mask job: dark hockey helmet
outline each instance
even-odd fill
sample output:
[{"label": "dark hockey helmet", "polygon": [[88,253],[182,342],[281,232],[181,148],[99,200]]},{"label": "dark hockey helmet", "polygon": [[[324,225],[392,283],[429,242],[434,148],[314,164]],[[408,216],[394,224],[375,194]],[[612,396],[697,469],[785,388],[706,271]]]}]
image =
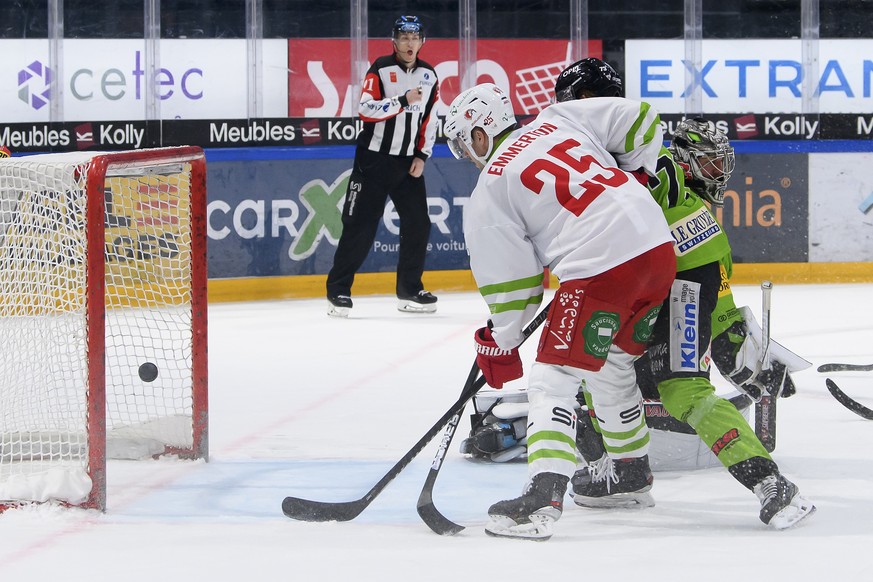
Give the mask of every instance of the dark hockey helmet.
[{"label": "dark hockey helmet", "polygon": [[[612,66],[599,58],[589,57],[578,61],[567,67],[558,75],[555,85],[555,102],[571,101],[583,97],[620,97],[622,93],[622,80]],[[583,90],[588,93],[583,95]]]},{"label": "dark hockey helmet", "polygon": [[409,15],[405,16],[400,16],[395,22],[392,29],[392,38],[394,39],[398,38],[401,33],[418,33],[422,41],[424,41],[425,35],[423,25],[418,16]]},{"label": "dark hockey helmet", "polygon": [[718,130],[714,123],[703,118],[693,118],[680,121],[673,132],[673,138],[669,148],[675,160],[687,168],[688,178],[686,184],[708,201],[717,206],[722,206],[724,199],[724,194],[728,180],[735,167],[735,157],[734,150],[725,134]]}]

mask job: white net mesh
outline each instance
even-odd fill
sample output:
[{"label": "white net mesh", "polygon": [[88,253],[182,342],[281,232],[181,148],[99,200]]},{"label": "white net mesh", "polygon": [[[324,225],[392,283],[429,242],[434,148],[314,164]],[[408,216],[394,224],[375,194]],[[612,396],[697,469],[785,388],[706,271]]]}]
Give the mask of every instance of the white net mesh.
[{"label": "white net mesh", "polygon": [[522,108],[522,113],[526,115],[537,115],[551,103],[554,96],[555,79],[569,63],[569,61],[563,61],[517,71],[518,82],[515,87],[516,97]]},{"label": "white net mesh", "polygon": [[[105,294],[97,313],[90,313],[87,298],[100,290],[87,280],[86,180],[92,168],[91,155],[63,154],[0,160],[0,502],[57,499],[74,504],[83,503],[91,491],[95,474],[89,464],[90,448],[105,449],[109,457],[136,458],[169,452],[189,453],[195,448],[193,379],[192,314],[191,164],[186,162],[152,167],[148,161],[109,165],[101,194],[105,203],[104,223],[99,226],[105,242]],[[89,418],[89,401],[102,386],[89,386],[89,356],[88,325],[99,326],[105,315],[105,419]],[[156,378],[139,372],[142,365],[154,364]],[[105,425],[105,434],[96,434],[89,427]]]}]

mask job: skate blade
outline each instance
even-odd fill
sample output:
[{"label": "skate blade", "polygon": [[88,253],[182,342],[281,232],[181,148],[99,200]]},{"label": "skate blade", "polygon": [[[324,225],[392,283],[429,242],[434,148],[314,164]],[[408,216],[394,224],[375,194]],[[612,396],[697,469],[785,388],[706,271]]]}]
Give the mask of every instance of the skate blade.
[{"label": "skate blade", "polygon": [[816,511],[816,507],[810,502],[804,498],[797,495],[790,504],[775,514],[771,519],[768,525],[774,529],[779,530],[783,530],[791,528],[811,515]]},{"label": "skate blade", "polygon": [[436,303],[430,304],[421,304],[407,300],[398,300],[397,307],[398,311],[409,313],[433,313],[437,311],[437,307]]},{"label": "skate blade", "polygon": [[589,497],[573,494],[573,499],[576,504],[582,507],[600,509],[605,508],[638,509],[649,508],[655,506],[655,501],[650,492],[618,493],[603,497]]},{"label": "skate blade", "polygon": [[529,523],[518,524],[510,518],[505,516],[491,516],[491,521],[485,526],[485,531],[489,536],[537,541],[546,541],[552,537],[553,533],[553,525],[555,520],[550,516],[534,514],[530,516],[531,522]]},{"label": "skate blade", "polygon": [[347,318],[351,308],[333,306],[335,305],[329,303],[327,314],[332,317],[343,318]]}]

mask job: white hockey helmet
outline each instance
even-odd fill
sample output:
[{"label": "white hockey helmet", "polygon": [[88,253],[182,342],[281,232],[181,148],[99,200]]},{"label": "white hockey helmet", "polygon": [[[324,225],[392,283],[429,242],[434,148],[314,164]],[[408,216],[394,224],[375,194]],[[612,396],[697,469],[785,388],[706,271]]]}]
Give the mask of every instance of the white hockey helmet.
[{"label": "white hockey helmet", "polygon": [[[469,157],[479,165],[484,166],[493,150],[495,138],[508,128],[516,126],[516,120],[510,99],[503,90],[493,83],[483,83],[465,91],[456,97],[450,105],[444,128],[444,132],[451,152],[458,159]],[[482,128],[488,139],[488,149],[482,157],[478,156],[473,149],[472,130],[476,127]]]}]

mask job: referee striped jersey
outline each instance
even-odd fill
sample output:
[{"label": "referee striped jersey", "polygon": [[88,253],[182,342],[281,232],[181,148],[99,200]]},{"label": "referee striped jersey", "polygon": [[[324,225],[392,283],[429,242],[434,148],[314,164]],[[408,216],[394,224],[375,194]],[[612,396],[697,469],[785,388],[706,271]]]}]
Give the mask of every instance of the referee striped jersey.
[{"label": "referee striped jersey", "polygon": [[[432,65],[418,59],[415,67],[409,70],[402,66],[393,55],[379,57],[368,70],[363,83],[359,114],[364,123],[362,132],[358,137],[358,145],[373,151],[396,156],[414,156],[425,160],[431,155],[436,133],[436,120],[433,111],[438,95],[438,80]],[[404,106],[406,100],[401,98],[409,89],[420,88],[423,93],[421,102]]]}]

